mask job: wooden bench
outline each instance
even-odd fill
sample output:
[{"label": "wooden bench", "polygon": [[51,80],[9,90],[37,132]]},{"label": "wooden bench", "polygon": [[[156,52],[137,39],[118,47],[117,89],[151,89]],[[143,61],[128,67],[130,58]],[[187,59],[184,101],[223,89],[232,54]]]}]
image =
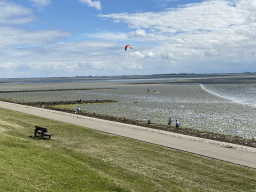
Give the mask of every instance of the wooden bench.
[{"label": "wooden bench", "polygon": [[35,132],[34,130],[35,139],[39,133],[40,137],[41,135],[41,139],[42,139],[46,136],[48,136],[50,140],[51,138],[51,136],[55,134],[48,133],[48,132],[47,128],[36,126],[35,127]]}]

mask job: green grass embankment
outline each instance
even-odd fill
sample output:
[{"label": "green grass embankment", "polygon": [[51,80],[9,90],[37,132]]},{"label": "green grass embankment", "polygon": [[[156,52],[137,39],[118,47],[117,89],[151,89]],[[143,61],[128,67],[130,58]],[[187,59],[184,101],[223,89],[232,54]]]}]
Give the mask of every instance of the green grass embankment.
[{"label": "green grass embankment", "polygon": [[[159,146],[139,141],[106,134],[91,129],[50,120],[4,109],[0,109],[0,183],[1,187],[0,191],[116,191],[220,191],[255,191],[256,187],[256,170],[212,159],[205,158],[191,154],[173,150]],[[34,125],[47,127],[50,132],[56,134],[49,140],[33,139]]]}]

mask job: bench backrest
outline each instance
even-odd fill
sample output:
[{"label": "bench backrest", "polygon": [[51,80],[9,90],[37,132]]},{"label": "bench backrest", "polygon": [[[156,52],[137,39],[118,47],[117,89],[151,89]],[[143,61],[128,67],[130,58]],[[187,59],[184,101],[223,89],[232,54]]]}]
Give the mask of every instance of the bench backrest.
[{"label": "bench backrest", "polygon": [[39,131],[39,130],[44,132],[48,132],[47,128],[39,127],[40,126],[35,126],[35,132]]}]

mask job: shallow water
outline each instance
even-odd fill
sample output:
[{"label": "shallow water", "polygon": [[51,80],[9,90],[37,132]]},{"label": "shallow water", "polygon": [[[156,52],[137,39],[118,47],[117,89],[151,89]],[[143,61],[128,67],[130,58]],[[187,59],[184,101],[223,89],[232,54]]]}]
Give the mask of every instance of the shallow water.
[{"label": "shallow water", "polygon": [[251,106],[256,107],[256,84],[208,84],[206,85],[201,85],[203,89],[204,89],[210,93],[214,94],[218,96],[232,101],[237,103],[246,104]]},{"label": "shallow water", "polygon": [[[86,82],[80,81],[70,83],[60,82],[62,83],[19,84],[15,84],[7,86],[1,86],[1,90],[33,90],[71,88],[116,88],[114,89],[86,90],[87,91],[60,91],[38,92],[16,93],[0,93],[0,97],[5,98],[11,98],[14,100],[23,101],[62,101],[82,99],[83,100],[115,100],[119,102],[114,103],[77,105],[83,110],[122,117],[141,120],[150,120],[154,123],[167,124],[169,117],[172,117],[173,121],[179,119],[181,126],[194,128],[202,130],[207,130],[215,132],[242,136],[246,138],[252,138],[256,137],[256,123],[254,119],[256,114],[254,103],[256,103],[254,95],[256,89],[253,83],[238,83],[228,78],[230,84],[220,83],[216,83],[212,80],[214,83],[201,84],[190,82],[195,80],[194,77],[190,79],[162,79],[143,81],[139,80],[125,81],[111,81],[107,80]],[[144,84],[130,84],[130,82],[135,83],[147,82]],[[242,97],[246,102],[240,102]],[[159,84],[146,84],[149,82]],[[153,93],[154,90],[160,93]],[[183,81],[181,84],[177,81]]]},{"label": "shallow water", "polygon": [[81,94],[86,94],[87,98],[108,99],[118,100],[120,102],[97,105],[78,105],[82,109],[87,111],[113,115],[121,117],[125,116],[132,119],[149,120],[152,122],[163,124],[167,124],[168,119],[170,116],[174,120],[178,119],[182,126],[189,127],[221,133],[227,134],[238,135],[249,138],[252,138],[256,136],[255,125],[255,109],[252,107],[234,103],[230,101],[208,93],[201,89],[200,85],[155,85],[151,87],[160,92],[159,94],[147,93],[146,88],[141,91],[142,87],[137,87],[121,88],[110,92],[110,90],[106,91],[100,90],[96,91],[92,91],[85,93],[81,92]]}]

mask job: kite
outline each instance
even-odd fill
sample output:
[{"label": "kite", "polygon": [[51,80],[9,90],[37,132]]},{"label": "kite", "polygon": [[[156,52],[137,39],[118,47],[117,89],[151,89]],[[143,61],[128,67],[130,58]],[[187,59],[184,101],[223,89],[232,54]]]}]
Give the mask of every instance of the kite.
[{"label": "kite", "polygon": [[125,52],[129,46],[131,50],[132,48],[132,46],[130,45],[126,45],[125,48]]}]

